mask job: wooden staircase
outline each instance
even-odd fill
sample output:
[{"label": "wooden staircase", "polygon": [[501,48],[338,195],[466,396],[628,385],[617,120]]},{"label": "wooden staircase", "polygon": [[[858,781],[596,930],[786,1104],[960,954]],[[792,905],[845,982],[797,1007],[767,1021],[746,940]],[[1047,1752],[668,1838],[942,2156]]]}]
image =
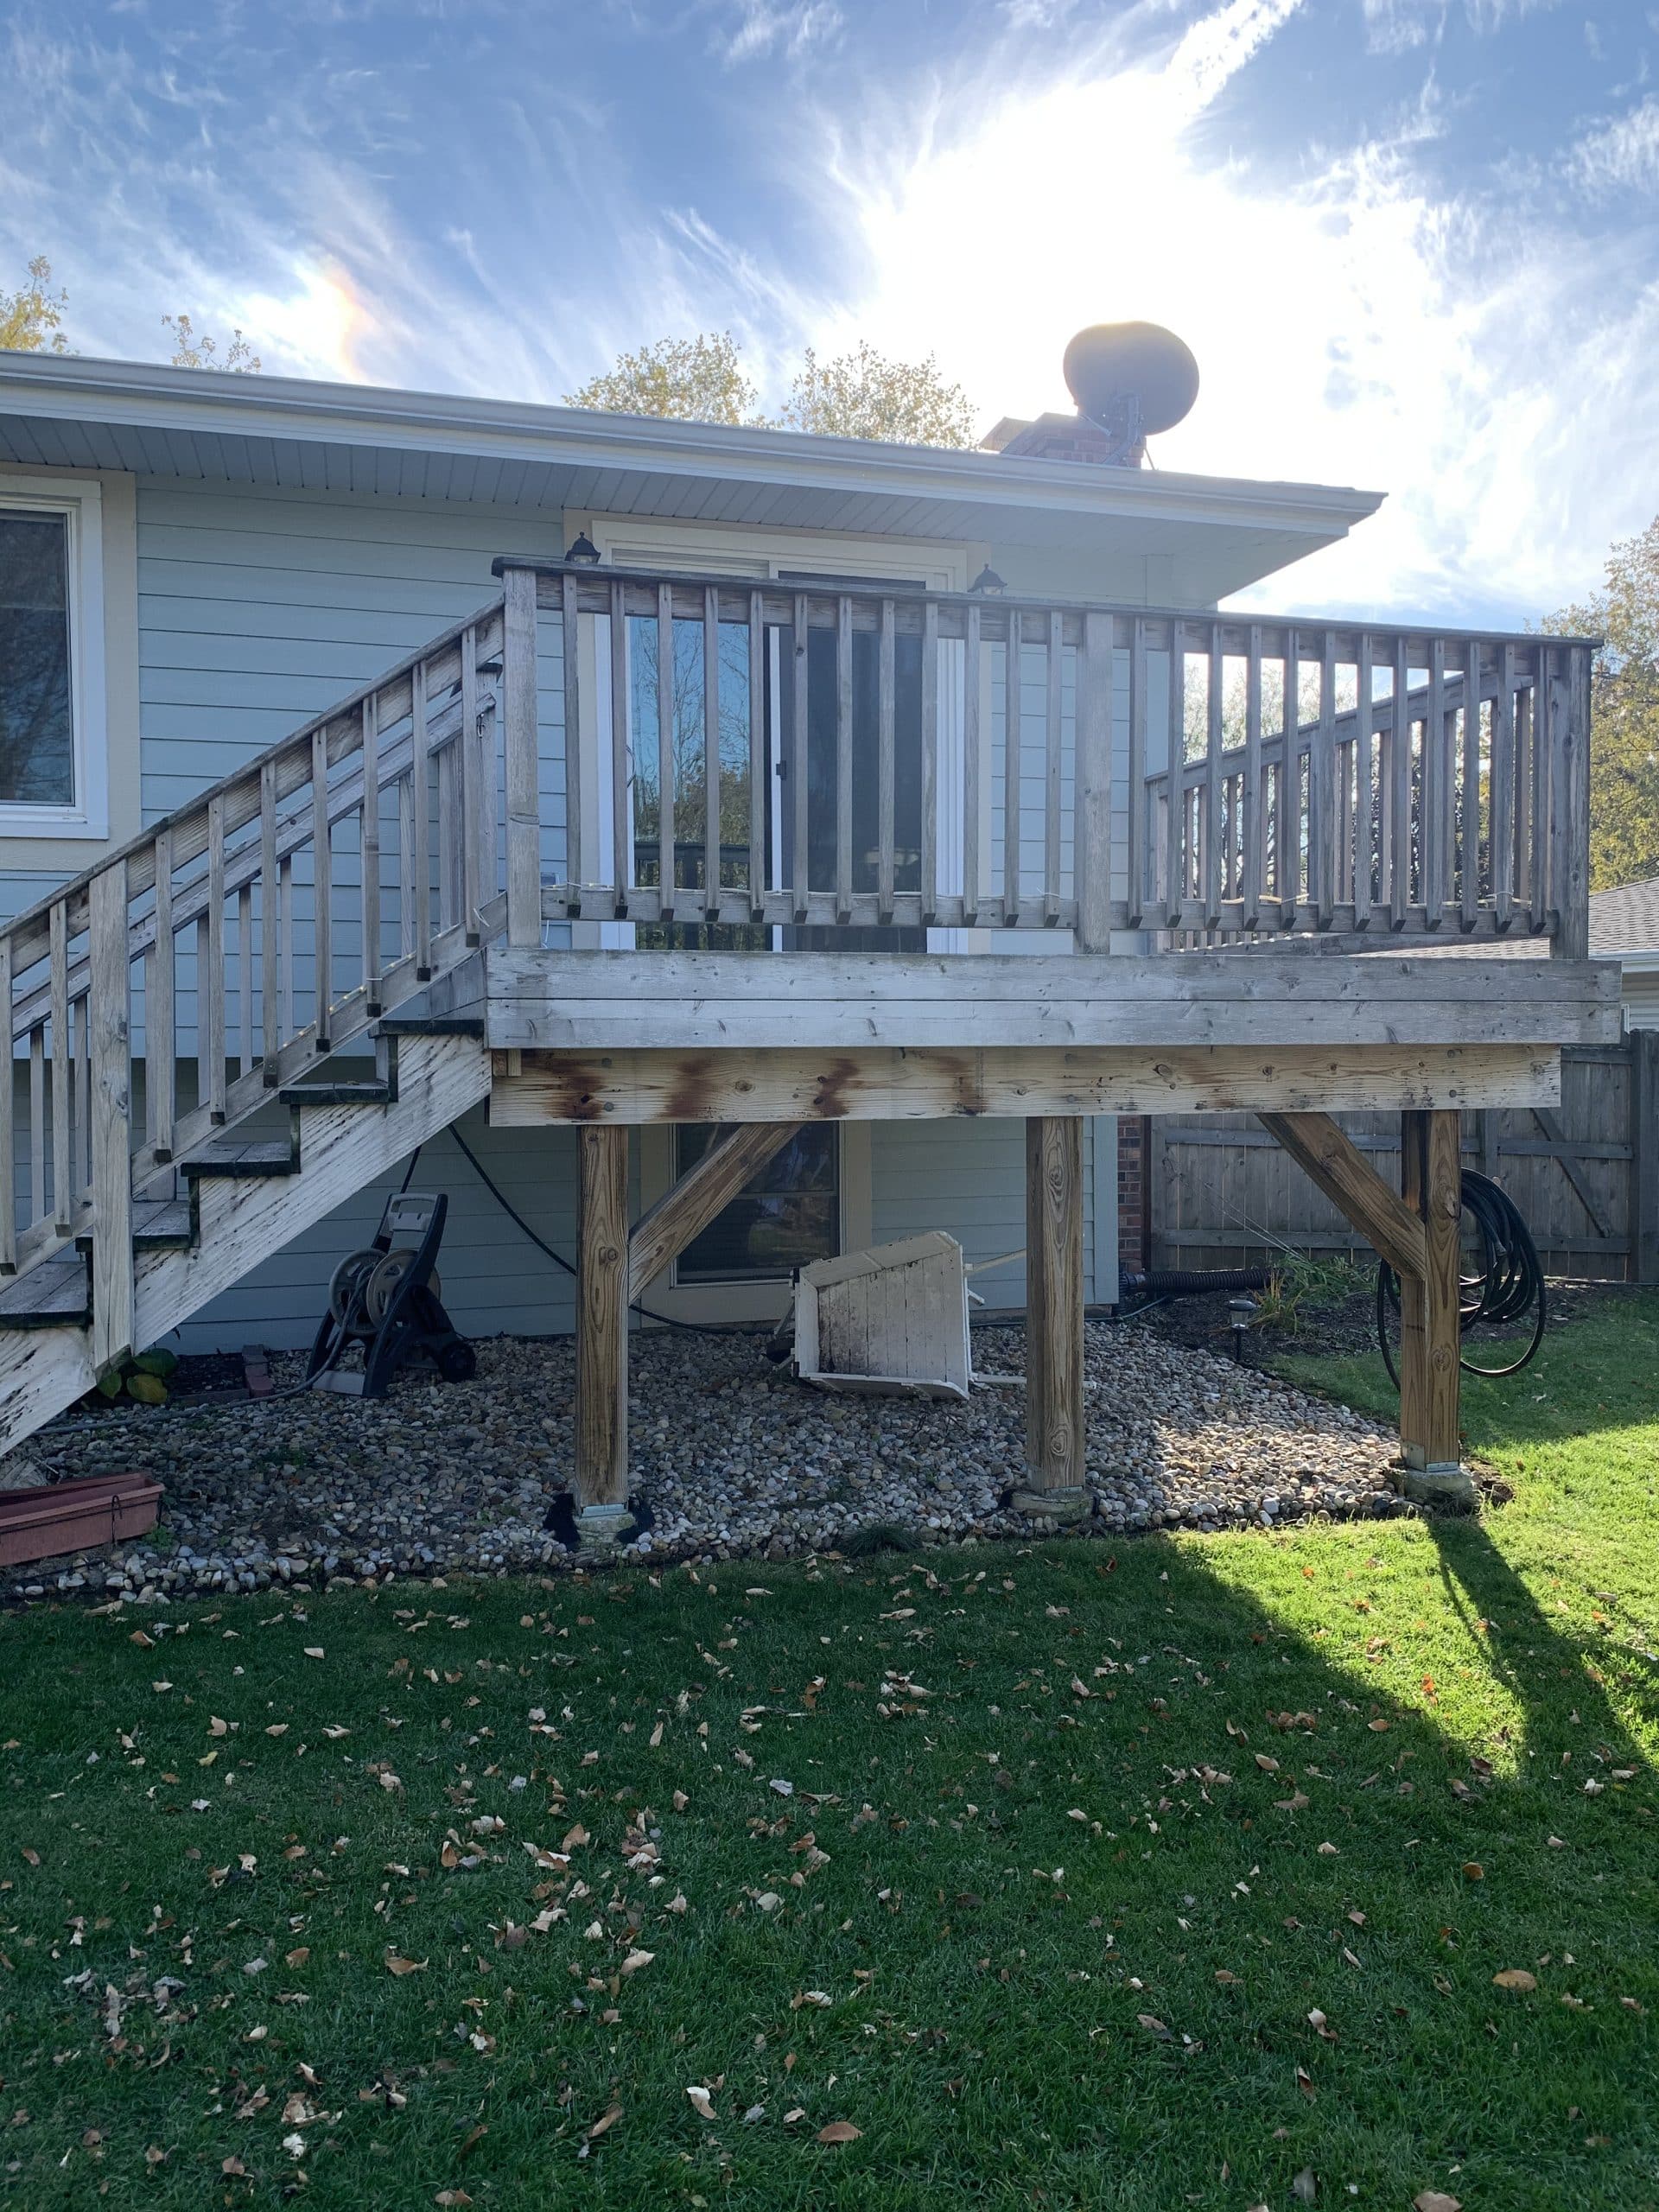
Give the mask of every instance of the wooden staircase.
[{"label": "wooden staircase", "polygon": [[[20,1163],[22,1188],[0,1211],[0,1450],[10,1450],[135,1351],[159,1339],[489,1094],[477,947],[499,931],[497,690],[503,639],[499,602],[277,746],[0,931],[0,1001],[10,1008],[13,1069],[0,1091],[0,1156]],[[180,1071],[196,1077],[194,1101],[180,1101]]]}]

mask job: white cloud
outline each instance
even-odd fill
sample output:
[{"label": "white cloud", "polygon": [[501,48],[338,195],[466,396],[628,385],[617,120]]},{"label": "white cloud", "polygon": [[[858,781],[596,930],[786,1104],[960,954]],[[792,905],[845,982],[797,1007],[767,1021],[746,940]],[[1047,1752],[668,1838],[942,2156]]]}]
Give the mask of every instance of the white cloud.
[{"label": "white cloud", "polygon": [[1619,192],[1651,192],[1659,188],[1659,102],[1649,97],[1632,110],[1581,137],[1572,149],[1567,168],[1572,177],[1592,198],[1603,199]]},{"label": "white cloud", "polygon": [[795,59],[811,48],[832,42],[844,28],[842,14],[832,0],[792,0],[792,4],[773,4],[773,0],[744,0],[740,23],[717,41],[721,57],[729,67],[760,59],[776,51]]},{"label": "white cloud", "polygon": [[1399,609],[1543,611],[1576,595],[1596,574],[1609,540],[1651,519],[1659,425],[1659,289],[1646,274],[1650,245],[1630,234],[1566,237],[1531,213],[1491,216],[1429,189],[1416,140],[1435,127],[1432,109],[1408,118],[1395,139],[1306,161],[1295,181],[1208,156],[1192,126],[1289,13],[1287,0],[1233,0],[1149,60],[1098,54],[1091,67],[1045,85],[942,89],[908,118],[886,112],[859,139],[836,141],[823,220],[855,224],[859,249],[845,292],[812,334],[820,345],[846,344],[855,334],[903,355],[935,351],[990,417],[1071,405],[1058,372],[1065,340],[1084,322],[1138,316],[1169,324],[1194,347],[1204,384],[1194,414],[1154,447],[1162,467],[1358,485],[1389,493],[1387,505],[1348,543],[1268,589],[1268,597]]}]

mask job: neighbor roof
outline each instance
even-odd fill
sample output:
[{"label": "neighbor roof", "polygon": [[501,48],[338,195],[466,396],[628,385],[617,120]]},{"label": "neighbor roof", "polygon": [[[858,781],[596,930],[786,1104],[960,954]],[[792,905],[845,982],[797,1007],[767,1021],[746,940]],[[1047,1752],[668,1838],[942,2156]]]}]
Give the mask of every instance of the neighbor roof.
[{"label": "neighbor roof", "polygon": [[525,403],[35,353],[0,354],[0,458],[16,463],[124,470],[150,476],[489,502],[538,509],[681,517],[715,522],[1033,545],[1105,556],[1168,556],[1184,583],[1183,603],[1223,597],[1338,539],[1380,505],[1382,495],[1348,488],[1173,474],[632,416]]},{"label": "neighbor roof", "polygon": [[1659,954],[1659,876],[1592,894],[1589,899],[1589,949],[1592,957],[1614,957],[1624,955]]}]

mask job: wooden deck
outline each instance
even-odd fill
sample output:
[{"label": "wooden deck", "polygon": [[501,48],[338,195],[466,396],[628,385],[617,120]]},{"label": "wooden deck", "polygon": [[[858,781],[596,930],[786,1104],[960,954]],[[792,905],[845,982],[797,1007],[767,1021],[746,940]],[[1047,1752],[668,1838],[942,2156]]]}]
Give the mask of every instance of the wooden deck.
[{"label": "wooden deck", "polygon": [[[501,562],[502,597],[0,929],[0,1002],[8,1007],[16,1083],[0,1085],[0,1154],[22,1163],[21,1205],[0,1210],[0,1274],[17,1275],[0,1357],[14,1439],[207,1298],[486,1091],[498,1121],[581,1127],[577,1480],[583,1503],[614,1508],[626,1494],[628,1301],[720,1206],[774,1132],[810,1119],[1006,1115],[1027,1122],[1031,1480],[1043,1491],[1083,1481],[1080,1116],[1103,1113],[1251,1109],[1406,1276],[1407,1450],[1431,1466],[1456,1462],[1455,1121],[1464,1107],[1554,1104],[1562,1050],[1617,1033],[1617,980],[1586,962],[1590,643],[902,590],[874,584],[753,582]],[[677,1120],[732,1124],[645,1224],[626,1223],[628,1127]],[[1327,1117],[1348,1107],[1402,1112],[1406,1194],[1388,1192]],[[899,950],[939,930],[993,931],[1021,941],[1021,957]],[[1436,959],[1433,945],[1529,937],[1548,944],[1548,961]],[[192,1186],[189,1249],[151,1249],[141,1231]],[[375,1084],[334,1084],[321,1064],[353,1044],[379,1060]],[[273,1150],[256,1117],[281,1100],[305,1130]],[[649,935],[637,950],[589,950],[595,924]],[[1363,956],[1276,950],[1352,938],[1391,948]],[[143,1025],[143,1110],[133,1109],[133,1037]],[[893,951],[855,954],[849,931],[876,931]]]}]

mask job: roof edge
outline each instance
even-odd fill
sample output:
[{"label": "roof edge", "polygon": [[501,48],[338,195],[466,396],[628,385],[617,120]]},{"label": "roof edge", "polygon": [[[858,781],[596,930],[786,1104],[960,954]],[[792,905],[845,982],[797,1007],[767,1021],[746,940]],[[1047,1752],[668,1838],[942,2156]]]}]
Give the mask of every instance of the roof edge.
[{"label": "roof edge", "polygon": [[1226,526],[1273,526],[1328,539],[1374,513],[1386,495],[1349,487],[1154,471],[1133,471],[962,449],[915,446],[666,419],[384,387],[181,369],[120,360],[0,353],[0,411],[192,432],[333,443],[376,443],[397,449],[653,467],[672,474],[708,474],[839,489],[855,480],[868,489],[1086,513],[1198,518]]}]

